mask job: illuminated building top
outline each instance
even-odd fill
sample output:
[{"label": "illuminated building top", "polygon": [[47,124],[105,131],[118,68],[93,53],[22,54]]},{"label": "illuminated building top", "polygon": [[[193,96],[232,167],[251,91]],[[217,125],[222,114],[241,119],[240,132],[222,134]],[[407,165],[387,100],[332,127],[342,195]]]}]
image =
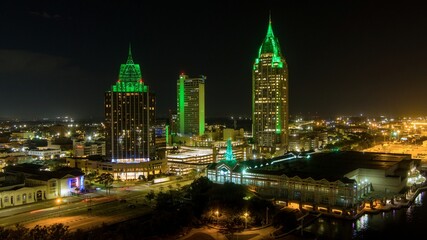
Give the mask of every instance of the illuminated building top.
[{"label": "illuminated building top", "polygon": [[273,54],[272,59],[272,66],[274,67],[283,68],[283,64],[281,50],[280,45],[278,39],[274,35],[272,27],[271,17],[270,16],[269,23],[267,33],[267,34],[260,48],[259,49],[258,57],[255,62],[259,62],[259,58],[260,58],[265,54]]},{"label": "illuminated building top", "polygon": [[112,86],[112,92],[148,92],[148,87],[143,83],[142,76],[139,64],[136,64],[133,62],[131,50],[131,45],[129,45],[129,50],[127,62],[125,64],[121,64],[119,78],[115,85]]}]

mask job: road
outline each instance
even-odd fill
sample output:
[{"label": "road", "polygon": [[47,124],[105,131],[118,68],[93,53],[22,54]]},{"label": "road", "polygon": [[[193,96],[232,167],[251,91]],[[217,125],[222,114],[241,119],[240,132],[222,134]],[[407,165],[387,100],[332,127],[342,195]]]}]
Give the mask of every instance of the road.
[{"label": "road", "polygon": [[[3,209],[0,210],[0,226],[7,227],[13,227],[18,223],[26,227],[31,228],[37,225],[42,226],[57,223],[62,223],[69,226],[69,230],[86,229],[102,225],[103,223],[110,224],[119,222],[149,214],[153,210],[145,197],[147,193],[152,190],[157,193],[162,190],[166,191],[170,188],[177,188],[175,181],[171,181],[160,184],[150,185],[143,184],[137,185],[125,185],[115,188],[108,194],[103,191],[78,196],[66,197],[58,204],[55,200],[51,200]],[[179,181],[180,186],[190,184],[193,180]]]}]

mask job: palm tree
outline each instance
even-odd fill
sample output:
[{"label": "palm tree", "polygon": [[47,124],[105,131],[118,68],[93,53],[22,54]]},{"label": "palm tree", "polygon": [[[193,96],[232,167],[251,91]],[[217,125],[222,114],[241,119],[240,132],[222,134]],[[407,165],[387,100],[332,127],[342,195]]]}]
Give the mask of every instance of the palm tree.
[{"label": "palm tree", "polygon": [[114,181],[114,176],[110,173],[103,173],[97,177],[95,181],[99,183],[104,184],[104,185],[106,189],[106,193],[107,193],[107,189],[109,193],[109,189]]},{"label": "palm tree", "polygon": [[116,180],[115,180],[120,186],[123,181],[120,176],[117,176]]},{"label": "palm tree", "polygon": [[93,182],[97,176],[97,172],[91,172],[87,174],[86,173],[85,178],[88,182],[89,183],[85,185],[85,189],[86,189],[90,188],[93,184]]}]

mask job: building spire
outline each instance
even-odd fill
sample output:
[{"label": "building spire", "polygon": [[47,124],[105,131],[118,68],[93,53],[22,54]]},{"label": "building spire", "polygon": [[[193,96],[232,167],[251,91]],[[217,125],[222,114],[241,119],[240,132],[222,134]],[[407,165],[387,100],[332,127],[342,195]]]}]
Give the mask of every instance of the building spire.
[{"label": "building spire", "polygon": [[224,154],[225,160],[230,161],[234,161],[236,160],[233,152],[232,151],[232,147],[231,138],[229,138],[226,143],[226,153]]},{"label": "building spire", "polygon": [[131,49],[131,43],[129,43],[128,57],[127,64],[133,64],[133,61]]},{"label": "building spire", "polygon": [[269,20],[267,33],[265,38],[259,50],[259,52],[258,57],[259,57],[264,53],[273,53],[275,57],[276,56],[281,56],[280,46],[278,40],[274,35],[272,25],[271,15],[271,11],[270,10],[269,16]]},{"label": "building spire", "polygon": [[269,23],[268,27],[267,36],[266,36],[267,38],[272,37],[274,38],[274,34],[272,28],[271,14],[271,10],[270,9],[269,16]]}]

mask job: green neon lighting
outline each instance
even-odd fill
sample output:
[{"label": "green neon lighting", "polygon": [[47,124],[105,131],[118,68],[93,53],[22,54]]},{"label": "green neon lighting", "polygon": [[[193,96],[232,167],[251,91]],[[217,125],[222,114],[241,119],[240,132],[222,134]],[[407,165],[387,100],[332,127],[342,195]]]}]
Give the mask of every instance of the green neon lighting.
[{"label": "green neon lighting", "polygon": [[282,123],[280,107],[278,105],[276,108],[276,133],[279,134],[282,132]]},{"label": "green neon lighting", "polygon": [[[257,58],[255,58],[253,69],[252,88],[253,86],[252,97],[252,125],[253,135],[256,136],[256,126],[257,126],[255,122],[256,118],[255,111],[256,107],[255,100],[256,100],[255,89],[256,77],[260,74],[266,74],[270,77],[272,75],[279,75],[287,73],[287,68],[285,59],[282,54],[280,45],[278,39],[274,34],[272,24],[271,17],[270,17],[266,35],[259,49]],[[280,95],[277,91],[275,99],[277,105],[275,111],[275,121],[274,126],[276,134],[283,134],[287,125],[286,109],[285,109],[278,103],[282,101],[280,99]],[[265,61],[271,61],[271,68],[267,70],[267,72],[256,73],[256,70],[265,71],[265,69],[261,63],[265,63]],[[279,69],[276,71],[272,71],[268,73],[270,69]],[[286,72],[283,72],[284,69]]]},{"label": "green neon lighting", "polygon": [[169,125],[167,125],[165,126],[165,130],[166,144],[167,146],[170,145],[169,140]]},{"label": "green neon lighting", "polygon": [[143,83],[141,71],[139,64],[134,64],[131,51],[131,45],[129,45],[129,50],[127,62],[125,64],[121,64],[120,69],[119,75],[119,79],[116,84],[112,86],[112,92],[148,92],[148,87]]},{"label": "green neon lighting", "polygon": [[281,57],[279,56],[273,56],[272,61],[272,67],[275,68],[283,68],[283,62]]},{"label": "green neon lighting", "polygon": [[256,70],[258,67],[259,61],[260,61],[258,57],[257,59],[256,57],[255,62],[253,66],[253,70]]},{"label": "green neon lighting", "polygon": [[[283,68],[283,59],[282,57],[280,45],[278,40],[274,35],[272,27],[271,19],[270,18],[268,27],[267,34],[264,40],[259,49],[258,55],[257,59],[261,57],[262,54],[267,53],[273,53],[272,62],[273,69],[274,68]],[[258,64],[259,60],[258,61],[256,60],[255,64]]]},{"label": "green neon lighting", "polygon": [[[255,119],[255,80],[254,73],[253,71],[252,82],[252,133],[254,137],[255,135],[255,128],[256,124]],[[254,71],[257,66],[259,65],[255,64],[254,64]],[[256,62],[259,62],[259,60],[257,57]]]},{"label": "green neon lighting", "polygon": [[199,135],[203,135],[205,131],[205,97],[204,99],[205,93],[204,84],[199,84]]},{"label": "green neon lighting", "polygon": [[179,104],[178,108],[179,124],[179,132],[182,134],[184,134],[184,122],[185,110],[184,106],[185,98],[185,90],[184,86],[185,76],[183,75],[181,75],[179,79]]},{"label": "green neon lighting", "polygon": [[230,161],[234,161],[236,160],[234,155],[232,151],[232,145],[230,137],[227,141],[226,152],[224,155],[225,159],[225,160]]}]

